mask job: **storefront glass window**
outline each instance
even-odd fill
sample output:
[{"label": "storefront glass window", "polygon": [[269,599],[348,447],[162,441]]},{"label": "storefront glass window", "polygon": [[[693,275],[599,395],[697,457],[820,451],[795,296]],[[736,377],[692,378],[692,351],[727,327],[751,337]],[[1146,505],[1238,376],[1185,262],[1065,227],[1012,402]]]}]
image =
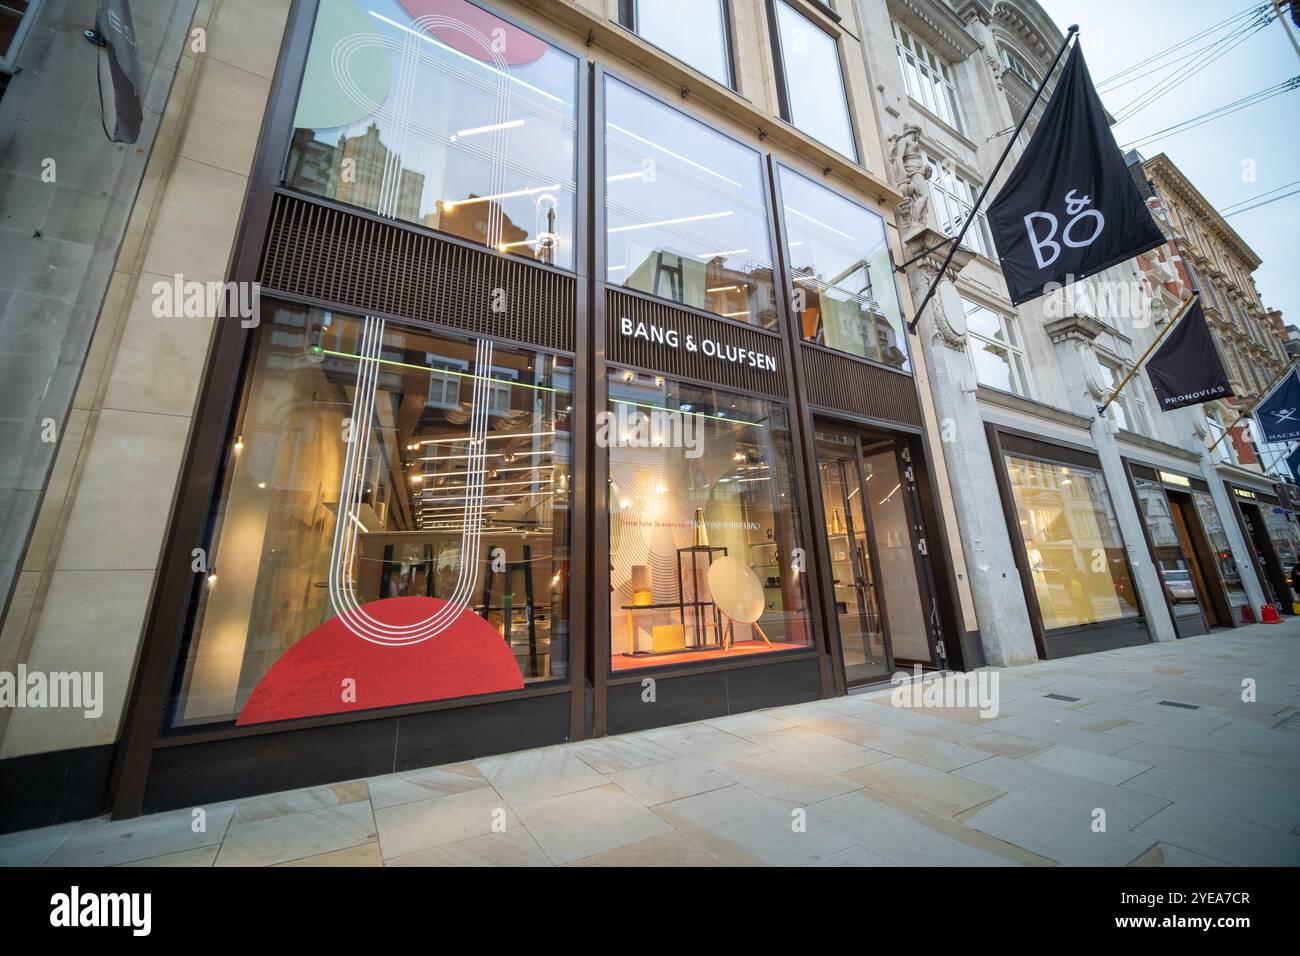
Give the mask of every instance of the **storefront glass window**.
[{"label": "storefront glass window", "polygon": [[568,673],[572,360],[472,339],[430,334],[389,322],[264,301],[249,383],[229,450],[193,626],[182,659],[173,724],[251,723],[504,691]]},{"label": "storefront glass window", "polygon": [[1006,455],[1006,465],[1029,566],[1045,630],[1133,618],[1139,615],[1135,590],[1117,524],[1100,472],[1089,469]]},{"label": "storefront glass window", "polygon": [[576,186],[576,59],[466,0],[321,0],[294,120],[295,129],[285,174],[288,185],[385,215],[442,231],[507,253],[572,269]]},{"label": "storefront glass window", "polygon": [[874,213],[784,167],[778,167],[795,309],[799,318],[803,338],[834,349],[865,357],[904,371],[910,369],[902,317],[894,281],[893,266],[883,220]]},{"label": "storefront glass window", "polygon": [[[1293,514],[1269,505],[1262,505],[1261,510],[1264,514],[1264,519],[1267,532],[1277,554],[1283,576],[1290,582],[1292,570],[1300,559],[1300,529],[1297,525]],[[1279,599],[1289,604],[1297,598],[1294,594],[1279,595]]]},{"label": "storefront glass window", "polygon": [[780,404],[671,380],[650,373],[616,369],[609,374],[609,410],[596,438],[609,449],[609,474],[611,667],[616,670],[802,648],[812,643],[802,535],[793,483],[793,454],[786,409]]},{"label": "storefront glass window", "polygon": [[773,300],[772,259],[760,154],[613,78],[605,78],[607,281],[765,328],[778,324]]},{"label": "storefront glass window", "polygon": [[1235,608],[1248,604],[1248,598],[1238,569],[1231,552],[1227,535],[1211,495],[1206,492],[1194,491],[1192,495],[1203,529],[1212,549],[1219,575],[1224,585],[1230,605]]}]

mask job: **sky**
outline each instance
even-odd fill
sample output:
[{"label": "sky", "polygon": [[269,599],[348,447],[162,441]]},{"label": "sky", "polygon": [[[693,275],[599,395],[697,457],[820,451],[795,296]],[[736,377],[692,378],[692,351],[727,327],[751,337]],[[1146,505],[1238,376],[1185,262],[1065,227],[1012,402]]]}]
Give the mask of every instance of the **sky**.
[{"label": "sky", "polygon": [[[1164,152],[1212,205],[1220,209],[1300,179],[1300,88],[1192,129],[1137,146],[1145,158]],[[1078,23],[1083,50],[1094,82],[1103,87],[1105,79],[1188,37],[1253,5],[1246,0],[1038,0],[1062,31],[1071,23]],[[1300,60],[1286,35],[1284,24],[1276,20],[1112,130],[1121,146],[1300,74]],[[1226,219],[1263,262],[1254,276],[1265,307],[1282,309],[1284,322],[1300,325],[1300,272],[1294,258],[1300,239],[1300,198],[1300,193]],[[1100,94],[1113,115],[1187,60],[1174,67]],[[1174,53],[1175,57],[1215,40],[1228,30],[1216,32]]]}]

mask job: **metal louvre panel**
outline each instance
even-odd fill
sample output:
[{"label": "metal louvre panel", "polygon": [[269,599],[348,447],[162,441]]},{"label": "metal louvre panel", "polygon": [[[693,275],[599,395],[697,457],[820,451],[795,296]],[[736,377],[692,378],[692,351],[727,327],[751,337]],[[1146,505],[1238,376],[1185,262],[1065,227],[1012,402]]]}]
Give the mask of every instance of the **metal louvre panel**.
[{"label": "metal louvre panel", "polygon": [[[740,389],[783,399],[787,397],[785,358],[780,334],[718,319],[664,302],[647,299],[612,288],[606,288],[607,357],[610,363],[629,365],[699,382]],[[620,323],[623,318],[649,326],[675,330],[683,343],[690,336],[698,346],[707,340],[773,357],[776,365],[775,371],[709,355],[701,347],[692,352],[683,345],[676,348],[621,334]]]},{"label": "metal louvre panel", "polygon": [[576,278],[532,265],[526,261],[464,246],[402,226],[333,207],[300,196],[278,193],[274,199],[258,278],[265,291],[285,293],[335,303],[361,313],[381,313],[437,325],[447,329],[534,344],[546,348],[572,352],[575,344]]},{"label": "metal louvre panel", "polygon": [[831,410],[837,410],[872,419],[895,422],[920,427],[923,421],[912,375],[890,371],[870,363],[824,349],[802,345],[801,350],[808,404]]}]

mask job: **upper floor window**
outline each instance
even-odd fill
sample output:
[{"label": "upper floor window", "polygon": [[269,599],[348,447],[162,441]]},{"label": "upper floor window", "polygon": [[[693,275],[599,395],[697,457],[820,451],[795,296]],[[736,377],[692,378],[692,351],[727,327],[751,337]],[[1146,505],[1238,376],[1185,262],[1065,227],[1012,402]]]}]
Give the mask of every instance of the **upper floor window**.
[{"label": "upper floor window", "polygon": [[[1107,409],[1107,415],[1117,424],[1120,429],[1145,435],[1151,435],[1151,424],[1141,383],[1138,376],[1134,376]],[[1099,360],[1103,383],[1109,393],[1113,393],[1126,373],[1125,368],[1117,363],[1105,360]]]},{"label": "upper floor window", "polygon": [[466,0],[440,0],[437,15],[414,17],[390,0],[321,0],[293,121],[295,128],[284,176],[289,185],[378,213],[441,231],[509,253],[569,269],[574,261],[577,59]]},{"label": "upper floor window", "polygon": [[963,126],[953,74],[953,67],[937,55],[915,36],[894,21],[893,26],[896,46],[909,96],[954,128],[961,130]]},{"label": "upper floor window", "polygon": [[725,86],[732,86],[727,0],[620,0],[619,19],[623,25],[666,52]]},{"label": "upper floor window", "polygon": [[783,0],[770,0],[769,9],[773,33],[773,44],[777,62],[778,93],[782,118],[819,141],[856,162],[857,158],[838,48],[836,40]]},{"label": "upper floor window", "polygon": [[1016,54],[1005,47],[999,46],[1000,59],[1005,68],[1016,75],[1032,88],[1036,88],[1039,82],[1034,73],[1027,63]]},{"label": "upper floor window", "polygon": [[737,320],[771,328],[777,324],[773,300],[773,268],[761,158],[757,152],[611,77],[605,77],[605,140],[606,280]]},{"label": "upper floor window", "polygon": [[1030,397],[1025,354],[1015,318],[1006,316],[963,298],[963,304],[967,328],[971,342],[968,350],[973,369],[980,384],[996,389],[1026,397]]},{"label": "upper floor window", "polygon": [[[930,182],[935,214],[939,227],[945,235],[955,236],[972,212],[979,188],[951,169],[927,156],[932,172]],[[996,257],[985,213],[981,210],[976,214],[977,219],[967,231],[963,241],[972,251],[991,259]]]},{"label": "upper floor window", "polygon": [[781,165],[779,179],[795,309],[804,339],[904,370],[909,370],[906,340],[884,223],[881,217]]}]

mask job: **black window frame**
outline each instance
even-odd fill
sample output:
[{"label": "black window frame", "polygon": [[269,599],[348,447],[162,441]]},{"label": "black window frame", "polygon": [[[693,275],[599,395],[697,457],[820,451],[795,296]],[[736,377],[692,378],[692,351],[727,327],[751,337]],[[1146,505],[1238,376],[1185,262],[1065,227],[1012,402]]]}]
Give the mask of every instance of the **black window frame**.
[{"label": "black window frame", "polygon": [[[861,151],[859,131],[849,101],[846,66],[843,48],[839,36],[832,33],[789,0],[765,0],[769,34],[772,51],[779,115],[784,122],[838,155],[843,156],[855,165],[861,165]],[[834,43],[840,80],[840,89],[849,130],[849,137],[852,154],[843,154],[831,144],[823,142],[811,133],[801,128],[792,118],[787,85],[787,69],[782,52],[781,39],[777,16],[777,3],[782,3],[828,37]],[[826,11],[823,4],[814,0],[806,1],[839,24],[841,18],[832,11]]]},{"label": "black window frame", "polygon": [[709,80],[735,92],[739,92],[735,54],[732,0],[715,0],[720,4],[723,24],[723,56],[726,75],[726,83],[721,83],[715,78],[704,72],[697,66],[683,59],[648,39],[641,33],[638,22],[638,0],[618,0],[618,24],[668,56]]}]

